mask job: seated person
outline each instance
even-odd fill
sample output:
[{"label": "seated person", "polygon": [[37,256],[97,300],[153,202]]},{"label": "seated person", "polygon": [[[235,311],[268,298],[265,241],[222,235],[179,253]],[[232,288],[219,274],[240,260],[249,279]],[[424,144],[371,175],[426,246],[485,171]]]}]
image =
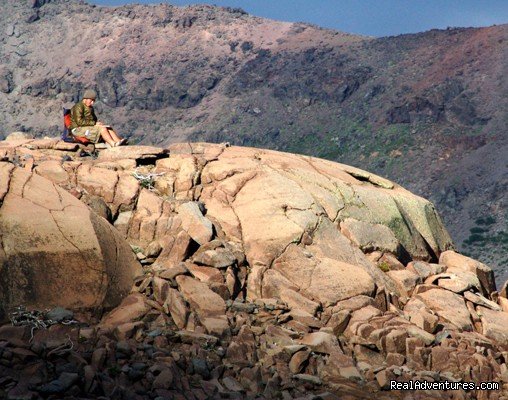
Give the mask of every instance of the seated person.
[{"label": "seated person", "polygon": [[99,121],[98,121],[93,108],[97,95],[95,91],[89,89],[84,91],[83,99],[72,107],[71,112],[71,119],[70,130],[73,136],[80,137],[84,137],[93,143],[97,143],[101,137],[110,147],[114,147],[126,144],[127,140],[120,138],[111,126],[106,125]]}]

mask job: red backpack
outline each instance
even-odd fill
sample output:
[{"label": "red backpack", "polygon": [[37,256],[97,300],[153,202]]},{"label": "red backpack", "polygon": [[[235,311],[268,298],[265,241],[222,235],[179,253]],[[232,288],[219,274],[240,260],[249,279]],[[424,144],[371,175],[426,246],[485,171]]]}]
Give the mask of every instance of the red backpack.
[{"label": "red backpack", "polygon": [[63,132],[61,136],[61,139],[66,142],[74,143],[89,144],[90,142],[87,138],[83,137],[81,137],[73,136],[70,130],[71,120],[71,110],[66,108],[63,108],[63,119],[64,125]]}]

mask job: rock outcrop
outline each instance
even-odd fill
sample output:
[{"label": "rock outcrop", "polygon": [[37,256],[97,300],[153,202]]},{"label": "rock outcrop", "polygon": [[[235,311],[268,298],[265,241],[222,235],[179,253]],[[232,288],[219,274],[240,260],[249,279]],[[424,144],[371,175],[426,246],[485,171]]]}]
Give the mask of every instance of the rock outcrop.
[{"label": "rock outcrop", "polygon": [[0,314],[2,319],[19,304],[30,308],[43,309],[59,306],[74,309],[85,309],[111,308],[119,304],[122,298],[129,293],[134,278],[141,273],[141,268],[135,260],[129,247],[113,227],[94,213],[83,203],[48,179],[7,162],[0,162]]},{"label": "rock outcrop", "polygon": [[[361,170],[315,158],[265,150],[200,143],[175,144],[166,149],[138,146],[104,150],[95,158],[78,146],[61,148],[57,141],[25,139],[0,143],[4,169],[31,178],[32,182],[54,181],[46,187],[70,197],[57,184],[102,213],[131,246],[144,272],[135,278],[132,293],[96,325],[74,329],[73,335],[82,335],[79,353],[84,358],[74,368],[85,378],[46,375],[28,390],[20,377],[14,379],[8,393],[47,393],[50,376],[59,388],[72,381],[58,393],[111,396],[115,391],[131,397],[153,396],[170,397],[192,392],[193,398],[254,396],[291,398],[319,392],[328,399],[336,396],[394,398],[448,398],[446,392],[384,393],[391,381],[470,382],[497,382],[497,391],[456,391],[461,398],[501,399],[508,389],[508,334],[505,289],[498,293],[489,267],[455,252],[451,240],[432,204],[390,181]],[[49,357],[43,347],[31,348],[30,356],[22,351],[26,331],[3,326],[0,331],[2,347],[24,359]],[[3,371],[13,377],[11,361],[0,354]],[[2,216],[9,195],[3,195]],[[73,198],[91,216],[89,209]]]},{"label": "rock outcrop", "polygon": [[[432,200],[445,218],[446,225],[458,248],[495,268],[497,283],[508,280],[506,212],[508,134],[506,128],[508,101],[505,76],[507,24],[476,28],[453,28],[379,38],[349,34],[300,22],[292,23],[255,17],[237,8],[202,5],[179,7],[168,3],[101,7],[82,0],[2,0],[0,18],[0,139],[17,130],[39,137],[60,134],[63,107],[75,103],[89,86],[98,92],[96,107],[99,117],[136,143],[165,147],[172,143],[190,141],[221,142],[307,154],[357,166],[397,181],[414,193]],[[92,30],[95,34],[91,40],[83,40]]]}]

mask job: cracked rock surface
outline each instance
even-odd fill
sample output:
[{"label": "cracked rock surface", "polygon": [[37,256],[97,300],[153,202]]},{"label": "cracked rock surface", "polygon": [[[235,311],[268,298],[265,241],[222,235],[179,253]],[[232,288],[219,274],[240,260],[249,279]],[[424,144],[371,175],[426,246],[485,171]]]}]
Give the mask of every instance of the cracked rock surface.
[{"label": "cracked rock surface", "polygon": [[[508,338],[506,287],[497,292],[490,267],[455,252],[451,240],[432,204],[391,182],[361,170],[315,158],[266,150],[205,143],[181,143],[163,150],[140,146],[103,150],[97,158],[81,154],[82,148],[58,150],[56,142],[22,141],[0,142],[5,161],[0,163],[0,221],[12,230],[31,232],[30,238],[16,244],[24,257],[54,249],[33,227],[16,228],[17,204],[31,203],[22,209],[33,219],[39,207],[51,229],[67,239],[55,246],[82,258],[100,248],[104,259],[120,260],[127,241],[141,266],[132,283],[132,292],[99,321],[83,321],[68,337],[82,337],[79,347],[57,353],[58,362],[71,364],[70,373],[79,374],[73,381],[47,370],[27,386],[21,375],[14,375],[13,360],[52,359],[56,353],[28,345],[33,355],[18,350],[27,332],[0,326],[0,369],[11,380],[0,380],[0,388],[7,393],[43,396],[52,378],[63,393],[84,396],[180,398],[182,394],[191,398],[372,398],[448,398],[446,392],[385,392],[390,380],[475,381],[497,381],[499,391],[457,391],[463,399],[502,399],[507,389]],[[76,225],[97,235],[96,241],[76,242]],[[2,229],[2,257],[9,261],[13,243]],[[97,264],[81,266],[93,277],[106,276]],[[95,293],[83,282],[73,279],[83,296]],[[65,226],[67,218],[75,219],[86,213],[88,221]],[[96,216],[83,202],[100,211],[106,219]],[[23,269],[3,262],[17,274]],[[57,278],[48,274],[46,282]]]},{"label": "cracked rock surface", "polygon": [[0,234],[1,240],[0,265],[2,278],[0,282],[0,312],[3,316],[15,306],[22,305],[33,308],[43,309],[57,305],[73,309],[87,309],[116,306],[129,291],[134,277],[140,273],[140,267],[135,261],[127,244],[110,224],[98,217],[83,203],[48,179],[6,162],[0,162],[0,189],[2,193],[0,201]]}]

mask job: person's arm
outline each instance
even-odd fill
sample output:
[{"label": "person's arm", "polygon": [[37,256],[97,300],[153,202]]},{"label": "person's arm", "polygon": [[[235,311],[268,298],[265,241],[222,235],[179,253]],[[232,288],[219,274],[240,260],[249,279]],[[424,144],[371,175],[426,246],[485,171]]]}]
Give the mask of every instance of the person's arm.
[{"label": "person's arm", "polygon": [[81,105],[77,105],[71,109],[71,117],[72,119],[78,127],[85,126],[91,126],[95,125],[95,121],[93,119],[89,118],[85,115],[85,110],[83,106]]}]

